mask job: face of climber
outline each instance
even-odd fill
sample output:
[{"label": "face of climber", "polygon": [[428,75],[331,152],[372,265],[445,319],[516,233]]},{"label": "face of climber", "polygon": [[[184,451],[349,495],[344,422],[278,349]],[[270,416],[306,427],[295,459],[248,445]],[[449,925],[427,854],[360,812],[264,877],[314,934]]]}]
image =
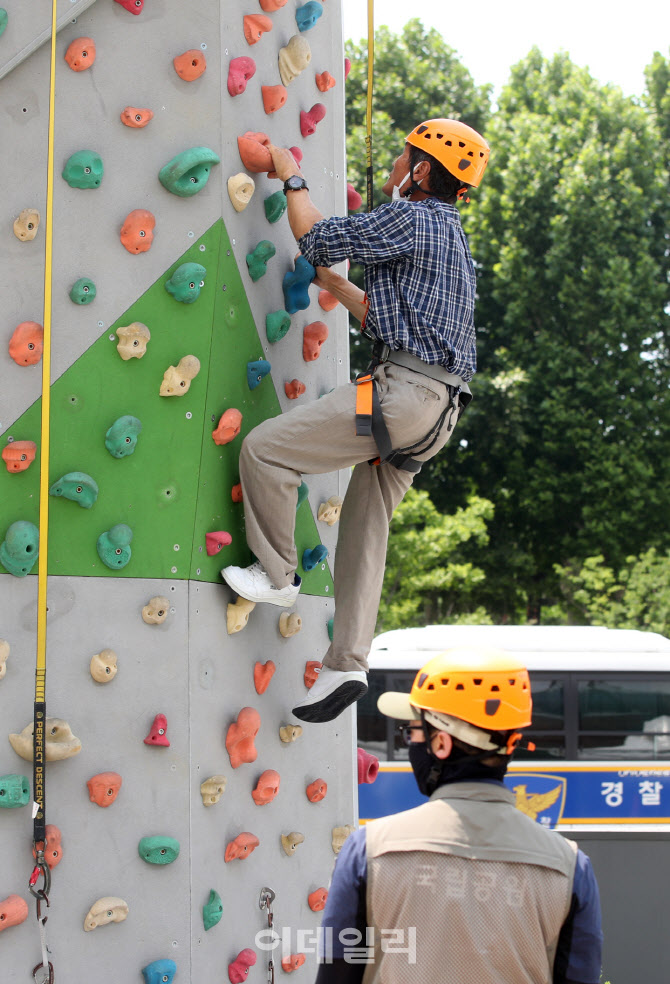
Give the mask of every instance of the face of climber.
[{"label": "face of climber", "polygon": [[[393,197],[394,188],[398,188],[401,194],[408,189],[410,181],[410,144],[405,144],[402,154],[395,160],[388,178],[382,189],[383,193],[389,197]],[[430,165],[428,161],[421,161],[414,167],[414,180],[418,185],[429,175]]]}]

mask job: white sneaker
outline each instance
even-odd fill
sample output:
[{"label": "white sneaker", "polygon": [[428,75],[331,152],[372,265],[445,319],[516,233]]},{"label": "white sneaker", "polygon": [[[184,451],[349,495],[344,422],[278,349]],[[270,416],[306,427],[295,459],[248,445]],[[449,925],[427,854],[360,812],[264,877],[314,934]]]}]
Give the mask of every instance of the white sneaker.
[{"label": "white sneaker", "polygon": [[339,671],[323,666],[318,672],[317,678],[308,695],[293,707],[292,712],[299,719],[308,722],[321,723],[333,720],[351,704],[363,697],[367,691],[367,674],[363,671]]},{"label": "white sneaker", "polygon": [[280,589],[276,588],[259,561],[246,568],[234,566],[229,566],[221,570],[221,575],[230,587],[241,597],[251,602],[260,603],[264,602],[287,608],[293,606],[297,599],[301,583],[300,577],[296,574],[294,583]]}]

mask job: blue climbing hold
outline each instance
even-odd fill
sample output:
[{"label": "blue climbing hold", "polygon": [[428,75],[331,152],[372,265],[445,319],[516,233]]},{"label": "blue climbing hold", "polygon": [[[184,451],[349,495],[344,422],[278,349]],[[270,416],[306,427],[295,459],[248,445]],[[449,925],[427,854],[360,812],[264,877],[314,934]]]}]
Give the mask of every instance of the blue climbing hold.
[{"label": "blue climbing hold", "polygon": [[328,550],[324,545],[320,544],[311,549],[305,549],[302,558],[302,566],[304,571],[310,571],[327,558],[328,554]]},{"label": "blue climbing hold", "polygon": [[308,30],[314,26],[323,13],[323,5],[317,0],[308,0],[308,2],[296,9],[296,22],[300,32]]},{"label": "blue climbing hold", "polygon": [[250,389],[253,390],[260,384],[264,377],[270,373],[271,369],[271,364],[265,360],[259,360],[247,363],[247,381]]},{"label": "blue climbing hold", "polygon": [[308,290],[309,286],[316,276],[315,269],[304,256],[300,255],[295,262],[295,269],[286,273],[283,280],[283,288],[285,303],[285,309],[289,314],[293,314],[300,310],[304,310],[309,307],[310,301]]},{"label": "blue climbing hold", "polygon": [[177,970],[176,963],[168,958],[154,961],[142,969],[145,984],[170,984],[174,979]]}]

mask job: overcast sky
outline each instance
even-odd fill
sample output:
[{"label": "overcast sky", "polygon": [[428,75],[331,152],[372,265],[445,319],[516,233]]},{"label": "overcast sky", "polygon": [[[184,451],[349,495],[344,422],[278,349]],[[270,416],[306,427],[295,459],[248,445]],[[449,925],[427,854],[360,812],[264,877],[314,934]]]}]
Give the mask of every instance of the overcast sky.
[{"label": "overcast sky", "polygon": [[[563,49],[577,65],[589,67],[592,75],[602,83],[611,82],[620,86],[626,95],[641,95],[644,90],[644,70],[656,49],[668,57],[670,45],[670,0],[648,0],[640,5],[609,0],[564,0],[559,4],[545,3],[541,0],[479,0],[471,4],[444,4],[437,0],[417,5],[415,13],[407,0],[375,0],[375,29],[384,24],[397,33],[412,16],[420,17],[425,27],[435,27],[451,47],[455,48],[477,84],[493,83],[495,96],[507,80],[510,67],[526,55],[533,45],[537,45],[546,58]],[[367,37],[367,0],[342,0],[344,15],[344,37],[357,42]]]}]

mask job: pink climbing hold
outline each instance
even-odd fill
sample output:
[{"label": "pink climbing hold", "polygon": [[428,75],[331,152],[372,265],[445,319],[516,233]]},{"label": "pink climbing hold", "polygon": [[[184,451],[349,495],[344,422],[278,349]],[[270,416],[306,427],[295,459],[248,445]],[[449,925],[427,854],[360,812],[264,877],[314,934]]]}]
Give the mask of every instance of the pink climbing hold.
[{"label": "pink climbing hold", "polygon": [[212,433],[212,438],[217,445],[221,446],[231,442],[240,432],[242,419],[242,415],[240,411],[234,408],[230,408],[223,413],[216,428]]},{"label": "pink climbing hold", "polygon": [[139,15],[142,11],[144,4],[144,0],[114,0],[127,10],[134,15]]},{"label": "pink climbing hold", "polygon": [[227,531],[218,531],[214,532],[206,533],[205,537],[206,541],[206,552],[208,556],[214,556],[219,553],[222,548],[231,544],[233,539]]},{"label": "pink climbing hold", "polygon": [[224,860],[227,863],[235,859],[239,859],[244,860],[251,854],[260,843],[259,838],[249,832],[243,832],[227,844],[225,849]]},{"label": "pink climbing hold", "polygon": [[256,65],[253,59],[247,56],[239,56],[231,60],[228,73],[227,86],[229,94],[234,97],[241,94],[245,91],[248,80],[252,78],[256,71]]},{"label": "pink climbing hold", "polygon": [[261,721],[259,713],[252,707],[242,707],[237,717],[237,721],[228,726],[225,742],[226,749],[229,755],[232,768],[238,768],[241,764],[255,761],[257,754],[254,742],[259,730]]},{"label": "pink climbing hold", "polygon": [[6,929],[20,924],[27,919],[29,910],[26,901],[21,897],[13,893],[0,902],[0,932]]},{"label": "pink climbing hold", "polygon": [[252,797],[256,805],[266,805],[272,801],[276,796],[279,790],[280,784],[280,776],[277,771],[270,769],[264,771],[261,775],[254,790],[252,792]]},{"label": "pink climbing hold", "polygon": [[285,393],[288,399],[295,400],[306,392],[306,385],[297,379],[294,379],[284,384]]},{"label": "pink climbing hold", "polygon": [[302,161],[303,157],[303,153],[301,149],[294,146],[289,148],[289,149],[293,156],[297,164],[300,165]]},{"label": "pink climbing hold", "polygon": [[350,183],[347,183],[347,206],[349,211],[354,211],[361,207],[362,203],[362,197]]},{"label": "pink climbing hold", "polygon": [[304,327],[303,332],[303,358],[305,362],[315,361],[319,358],[321,347],[328,337],[328,327],[322,321],[317,321]]},{"label": "pink climbing hold", "polygon": [[313,911],[322,911],[325,907],[328,896],[328,889],[321,887],[312,892],[308,896],[308,902],[309,908]]},{"label": "pink climbing hold", "polygon": [[345,81],[351,69],[351,62],[349,58],[345,56],[344,63],[344,75]]},{"label": "pink climbing hold", "polygon": [[167,717],[163,714],[157,714],[154,719],[149,733],[144,739],[144,744],[165,747],[169,747],[170,743],[167,737]]},{"label": "pink climbing hold", "polygon": [[261,38],[263,34],[272,30],[272,22],[270,18],[262,15],[245,15],[243,18],[243,29],[245,38],[250,46],[257,43]]},{"label": "pink climbing hold", "polygon": [[272,156],[269,149],[270,139],[265,133],[256,133],[249,131],[242,136],[238,138],[238,150],[245,170],[255,173],[267,173],[273,169]]},{"label": "pink climbing hold", "polygon": [[323,664],[317,660],[306,660],[303,678],[305,687],[310,690],[316,681],[318,674],[318,672],[321,668]]},{"label": "pink climbing hold", "polygon": [[319,293],[318,300],[319,306],[325,311],[332,311],[340,302],[328,290],[322,289]]},{"label": "pink climbing hold", "polygon": [[322,103],[317,103],[308,111],[301,111],[300,116],[300,130],[303,137],[313,134],[316,130],[316,126],[326,116],[326,108]]},{"label": "pink climbing hold", "polygon": [[228,973],[230,984],[243,984],[248,978],[249,967],[255,965],[257,958],[253,949],[249,948],[244,948],[237,956],[235,960],[228,964]]},{"label": "pink climbing hold", "polygon": [[256,691],[259,695],[263,694],[267,689],[276,669],[275,661],[269,660],[264,663],[257,661],[254,666],[254,684]]},{"label": "pink climbing hold", "polygon": [[359,747],[357,751],[358,784],[371,784],[376,780],[379,769],[379,760],[373,755]]},{"label": "pink climbing hold", "polygon": [[317,73],[315,77],[317,87],[321,92],[325,92],[336,85],[336,80],[329,72],[325,71],[322,73]]}]

